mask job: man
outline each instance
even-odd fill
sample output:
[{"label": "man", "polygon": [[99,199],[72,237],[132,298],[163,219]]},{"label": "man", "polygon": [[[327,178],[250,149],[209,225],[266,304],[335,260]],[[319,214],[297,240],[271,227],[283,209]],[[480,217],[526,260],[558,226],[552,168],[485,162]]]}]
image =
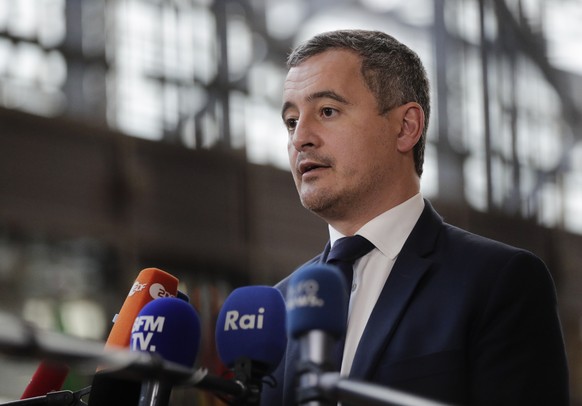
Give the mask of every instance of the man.
[{"label": "man", "polygon": [[[293,51],[288,60],[289,71],[284,85],[282,117],[289,133],[288,150],[291,169],[302,204],[329,224],[330,240],[322,253],[307,263],[325,262],[334,243],[341,237],[359,234],[374,244],[374,249],[355,262],[347,332],[341,371],[344,375],[441,402],[468,405],[568,405],[568,375],[561,329],[556,310],[555,288],[545,264],[531,253],[474,235],[445,223],[420,193],[424,146],[430,109],[429,86],[425,71],[417,55],[403,44],[381,32],[352,30],[326,33],[316,36]],[[295,405],[295,365],[298,353],[297,343],[290,340],[286,355],[275,374],[279,386],[273,389],[265,386],[261,405]],[[287,284],[286,280],[277,285],[285,295]]]}]

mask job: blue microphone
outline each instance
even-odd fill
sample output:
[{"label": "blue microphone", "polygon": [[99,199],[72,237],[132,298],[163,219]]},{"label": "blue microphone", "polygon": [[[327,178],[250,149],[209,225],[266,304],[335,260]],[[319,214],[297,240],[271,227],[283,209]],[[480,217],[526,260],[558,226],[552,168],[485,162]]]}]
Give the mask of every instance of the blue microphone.
[{"label": "blue microphone", "polygon": [[[177,298],[167,297],[152,301],[144,306],[137,316],[133,325],[130,342],[130,350],[135,351],[145,351],[158,354],[165,360],[178,364],[187,368],[193,368],[195,363],[200,343],[201,331],[199,316],[195,310],[188,302]],[[157,380],[149,380],[142,384],[139,402],[139,406],[164,406],[168,405],[172,387],[171,382],[161,382]]]},{"label": "blue microphone", "polygon": [[[347,317],[347,298],[345,286],[345,280],[337,267],[324,264],[317,264],[302,268],[293,274],[290,280],[287,292],[287,327],[290,337],[297,339],[314,330],[321,330],[335,338],[339,338],[345,333]],[[344,289],[343,293],[340,289]]]},{"label": "blue microphone", "polygon": [[235,289],[227,298],[219,314],[216,327],[216,343],[219,357],[226,366],[234,370],[235,379],[239,380],[247,387],[246,404],[258,404],[262,382],[262,378],[272,372],[280,363],[287,345],[286,324],[286,312],[284,300],[279,290],[268,286],[247,286]]},{"label": "blue microphone", "polygon": [[346,333],[348,300],[346,292],[345,279],[337,267],[325,264],[316,264],[303,267],[294,273],[290,279],[287,294],[287,326],[289,337],[299,341],[300,354],[297,371],[299,385],[297,393],[299,404],[319,404],[325,400],[318,387],[319,376],[323,373],[338,368],[334,355],[336,348],[336,341]]}]

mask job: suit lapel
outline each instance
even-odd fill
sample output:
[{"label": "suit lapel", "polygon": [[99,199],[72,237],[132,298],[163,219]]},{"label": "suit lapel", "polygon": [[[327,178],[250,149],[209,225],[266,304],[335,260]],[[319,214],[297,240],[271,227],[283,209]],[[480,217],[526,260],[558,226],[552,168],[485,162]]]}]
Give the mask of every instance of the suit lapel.
[{"label": "suit lapel", "polygon": [[394,332],[412,297],[417,286],[432,264],[432,260],[426,258],[433,250],[442,220],[432,207],[429,202],[425,200],[425,208],[412,232],[399,255],[388,279],[371,314],[357,349],[349,376],[358,379],[367,379],[375,368],[381,354],[388,345]]}]

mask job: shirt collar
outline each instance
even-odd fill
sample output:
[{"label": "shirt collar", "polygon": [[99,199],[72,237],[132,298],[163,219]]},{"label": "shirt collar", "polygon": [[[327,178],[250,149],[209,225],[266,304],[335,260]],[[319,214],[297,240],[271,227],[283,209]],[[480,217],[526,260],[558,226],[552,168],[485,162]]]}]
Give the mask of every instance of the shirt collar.
[{"label": "shirt collar", "polygon": [[[374,244],[377,249],[385,256],[393,260],[396,258],[419,218],[424,208],[424,202],[421,192],[411,198],[372,219],[355,233],[364,237]],[[331,245],[332,247],[336,240],[345,236],[331,226],[328,225]]]}]

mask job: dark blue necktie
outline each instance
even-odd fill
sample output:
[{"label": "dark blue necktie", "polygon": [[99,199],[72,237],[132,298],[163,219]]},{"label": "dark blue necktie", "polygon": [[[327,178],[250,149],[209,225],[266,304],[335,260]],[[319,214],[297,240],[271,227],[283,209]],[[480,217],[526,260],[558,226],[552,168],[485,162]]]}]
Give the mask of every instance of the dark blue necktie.
[{"label": "dark blue necktie", "polygon": [[[362,236],[356,235],[349,237],[344,237],[337,240],[330,251],[326,261],[327,263],[338,267],[345,277],[347,286],[347,294],[349,299],[352,290],[353,272],[353,265],[355,261],[365,255],[373,249],[374,245]],[[345,344],[345,334],[338,342],[336,347],[335,354],[338,369],[340,368]],[[348,309],[346,307],[346,315]]]},{"label": "dark blue necktie", "polygon": [[373,249],[374,245],[365,238],[359,235],[348,237],[344,237],[337,240],[330,251],[326,263],[337,266],[341,271],[346,279],[348,298],[352,289],[353,271],[353,265],[355,261],[365,255]]}]

